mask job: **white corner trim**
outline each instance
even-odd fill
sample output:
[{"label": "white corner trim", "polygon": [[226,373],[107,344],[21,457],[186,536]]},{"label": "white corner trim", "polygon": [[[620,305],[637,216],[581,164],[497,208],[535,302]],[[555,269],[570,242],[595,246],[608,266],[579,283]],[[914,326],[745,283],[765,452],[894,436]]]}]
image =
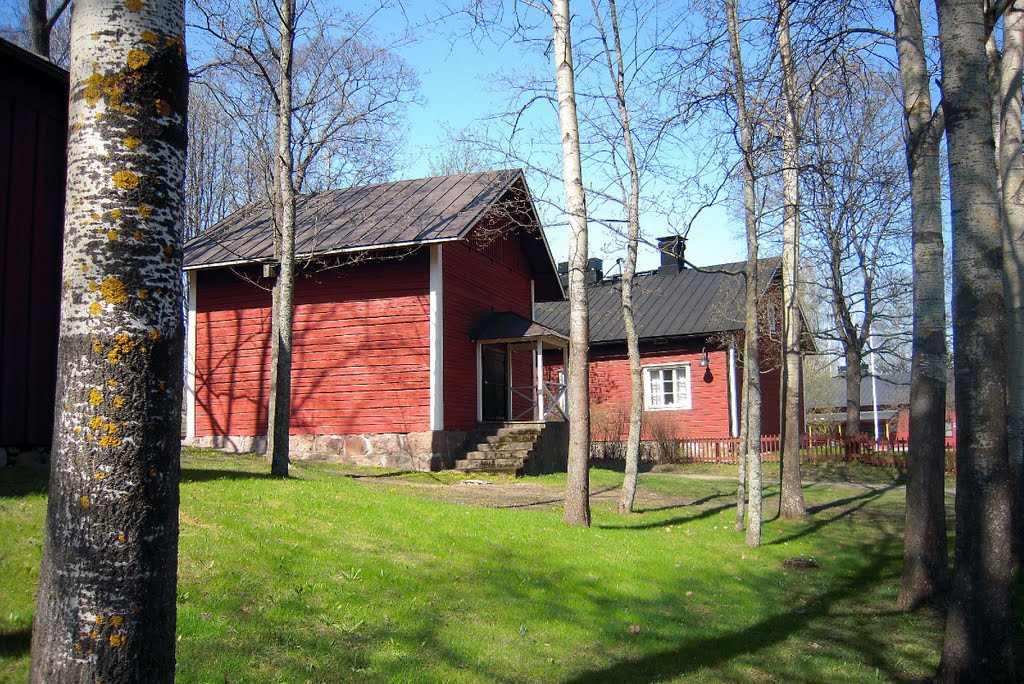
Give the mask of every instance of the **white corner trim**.
[{"label": "white corner trim", "polygon": [[187,305],[186,328],[186,359],[184,383],[186,410],[186,440],[193,440],[196,435],[196,382],[197,320],[197,272],[187,272]]},{"label": "white corner trim", "polygon": [[429,358],[430,396],[430,430],[444,430],[443,381],[443,292],[442,263],[442,244],[434,244],[429,247]]},{"label": "white corner trim", "polygon": [[734,341],[730,339],[728,364],[729,384],[729,400],[731,431],[731,437],[739,437],[739,418],[738,414],[736,360],[736,353]]}]

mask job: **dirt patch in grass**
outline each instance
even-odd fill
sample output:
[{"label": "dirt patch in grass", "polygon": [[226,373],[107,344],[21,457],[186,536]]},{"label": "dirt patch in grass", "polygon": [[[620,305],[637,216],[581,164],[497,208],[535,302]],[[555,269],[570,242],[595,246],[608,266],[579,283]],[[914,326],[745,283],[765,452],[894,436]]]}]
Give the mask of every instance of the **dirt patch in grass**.
[{"label": "dirt patch in grass", "polygon": [[[447,481],[443,480],[425,482],[400,478],[381,479],[369,478],[355,478],[365,486],[389,488],[405,487],[412,495],[483,507],[500,508],[563,507],[565,502],[564,487],[525,480],[515,480],[504,478],[478,478]],[[639,511],[698,505],[704,502],[700,499],[683,499],[658,492],[640,490],[637,495],[634,508]],[[590,501],[616,503],[620,495],[620,487],[605,487],[592,488]]]}]

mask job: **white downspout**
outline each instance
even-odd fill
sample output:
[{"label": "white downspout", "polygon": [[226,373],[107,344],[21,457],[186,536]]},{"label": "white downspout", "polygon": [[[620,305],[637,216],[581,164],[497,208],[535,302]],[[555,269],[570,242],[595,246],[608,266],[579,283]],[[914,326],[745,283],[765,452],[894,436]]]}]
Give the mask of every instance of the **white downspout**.
[{"label": "white downspout", "polygon": [[735,339],[731,335],[729,345],[729,350],[728,371],[730,392],[729,397],[731,437],[739,437],[738,396],[737,385],[736,360]]},{"label": "white downspout", "polygon": [[435,431],[444,430],[443,384],[443,319],[442,244],[430,245],[429,272],[429,366],[430,388],[430,429]]},{"label": "white downspout", "polygon": [[197,271],[187,271],[187,305],[186,328],[186,359],[184,383],[186,419],[186,440],[190,442],[196,438],[196,365],[197,337]]}]

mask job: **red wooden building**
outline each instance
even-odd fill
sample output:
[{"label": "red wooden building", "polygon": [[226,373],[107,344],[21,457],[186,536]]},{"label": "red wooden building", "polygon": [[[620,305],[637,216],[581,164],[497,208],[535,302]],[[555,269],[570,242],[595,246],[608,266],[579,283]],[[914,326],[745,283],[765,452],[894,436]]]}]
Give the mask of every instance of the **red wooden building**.
[{"label": "red wooden building", "polygon": [[[296,250],[301,265],[296,280],[291,440],[293,456],[329,454],[355,463],[432,469],[451,466],[466,451],[466,436],[485,421],[542,420],[554,410],[556,391],[543,380],[543,351],[566,345],[563,335],[533,323],[535,303],[565,296],[521,171],[499,171],[391,183],[308,195],[298,202]],[[186,385],[186,438],[196,444],[240,450],[264,450],[269,380],[270,289],[273,283],[273,226],[267,205],[248,206],[185,245],[185,265],[189,283]]]},{"label": "red wooden building", "polygon": [[0,88],[0,218],[3,227],[0,240],[0,448],[5,455],[10,448],[23,449],[50,446],[52,434],[60,293],[67,134],[68,74],[63,69],[0,39],[0,69],[5,87]]},{"label": "red wooden building", "polygon": [[[660,240],[661,264],[656,271],[637,274],[634,283],[634,315],[639,337],[644,389],[644,441],[738,437],[742,371],[741,347],[744,324],[744,262],[697,269],[684,267],[683,238],[673,237]],[[620,279],[602,277],[600,260],[591,260],[588,290],[591,329],[590,374],[592,441],[617,443],[626,439],[631,398],[629,369],[621,307]],[[780,419],[777,315],[780,280],[779,260],[771,257],[758,263],[765,309],[762,348],[762,434],[779,434]],[[557,302],[540,305],[537,321],[556,330],[567,331],[567,303]],[[549,373],[560,373],[561,356],[552,351],[546,364]]]}]

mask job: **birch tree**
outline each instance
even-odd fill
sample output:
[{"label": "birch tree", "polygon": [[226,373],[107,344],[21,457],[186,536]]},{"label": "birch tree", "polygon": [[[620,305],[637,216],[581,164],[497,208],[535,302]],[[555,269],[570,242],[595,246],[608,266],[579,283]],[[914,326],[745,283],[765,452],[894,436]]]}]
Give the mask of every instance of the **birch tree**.
[{"label": "birch tree", "polygon": [[567,368],[567,385],[569,413],[569,436],[567,486],[564,519],[569,525],[590,526],[589,488],[590,417],[589,406],[589,317],[586,287],[586,271],[588,256],[587,210],[583,182],[573,63],[569,0],[553,0],[551,8],[551,17],[553,26],[556,84],[563,164],[563,184],[570,230],[569,259],[569,348]]},{"label": "birch tree", "polygon": [[630,403],[623,484],[617,510],[621,514],[632,514],[636,494],[638,474],[643,413],[643,390],[641,362],[633,308],[633,280],[635,276],[640,232],[640,171],[634,147],[633,129],[631,124],[621,35],[615,0],[608,0],[610,39],[605,28],[597,0],[591,0],[611,81],[614,85],[615,99],[629,180],[628,190],[624,190],[627,223],[626,256],[622,266],[620,299],[626,338],[630,380]]},{"label": "birch tree", "polygon": [[[732,97],[737,121],[747,254],[745,273],[745,316],[743,358],[743,380],[741,404],[741,438],[740,442],[741,486],[738,497],[738,527],[746,527],[746,544],[755,547],[760,545],[762,521],[762,488],[760,443],[761,429],[761,414],[758,261],[758,217],[755,166],[754,123],[747,105],[746,84],[739,20],[736,0],[726,0],[725,7],[730,50],[729,55],[732,86]],[[744,518],[744,498],[748,503]]]},{"label": "birch tree", "polygon": [[180,416],[183,358],[180,242],[187,97],[182,2],[174,0],[94,0],[79,4],[73,17],[66,214],[56,410],[47,516],[31,650],[31,682],[100,681],[172,682],[174,677]]},{"label": "birch tree", "polygon": [[782,518],[794,518],[806,515],[801,479],[800,452],[800,421],[801,343],[802,325],[797,288],[799,264],[800,228],[799,168],[799,131],[802,108],[801,99],[797,91],[796,68],[790,33],[790,21],[792,6],[791,0],[778,0],[777,43],[780,57],[784,115],[782,130],[783,246],[782,250],[783,296],[782,441],[780,458],[781,484],[779,513]]},{"label": "birch tree", "polygon": [[942,682],[979,681],[1015,681],[1012,645],[1012,559],[1011,526],[1012,496],[1010,491],[1006,428],[1006,309],[1004,299],[1000,215],[986,50],[987,27],[982,5],[971,0],[939,0],[937,4],[941,47],[943,104],[948,148],[953,234],[953,317],[955,392],[958,421],[955,560],[939,677]]},{"label": "birch tree", "polygon": [[945,461],[944,434],[946,382],[945,291],[939,149],[943,129],[942,110],[933,111],[920,6],[920,0],[894,0],[893,9],[903,111],[906,156],[910,183],[913,262],[913,322],[910,420],[903,568],[898,605],[907,611],[942,598],[948,585],[944,484]]}]

